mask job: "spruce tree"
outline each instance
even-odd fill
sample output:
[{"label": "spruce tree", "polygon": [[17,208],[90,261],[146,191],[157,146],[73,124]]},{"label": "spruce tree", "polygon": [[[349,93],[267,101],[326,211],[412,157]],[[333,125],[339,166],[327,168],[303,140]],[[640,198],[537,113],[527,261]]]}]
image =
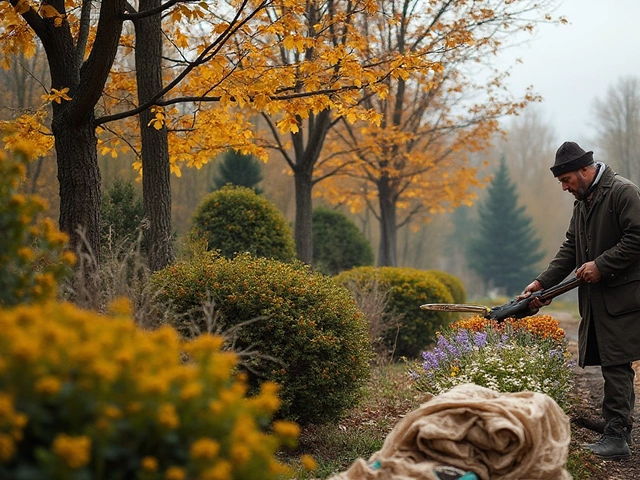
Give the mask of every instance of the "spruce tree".
[{"label": "spruce tree", "polygon": [[468,258],[469,266],[480,276],[487,286],[498,289],[510,296],[521,292],[527,284],[532,281],[537,273],[536,264],[545,255],[540,249],[540,240],[537,236],[530,217],[526,215],[524,206],[518,206],[518,196],[515,185],[511,179],[503,156],[496,175],[487,189],[487,197],[479,207],[479,223],[476,229],[476,236],[471,239]]},{"label": "spruce tree", "polygon": [[233,150],[229,150],[224,154],[222,159],[219,164],[217,173],[213,175],[212,184],[212,190],[217,190],[229,184],[236,186],[242,186],[253,189],[257,194],[261,194],[262,190],[256,186],[263,180],[261,166],[258,160],[254,156],[242,154]]}]

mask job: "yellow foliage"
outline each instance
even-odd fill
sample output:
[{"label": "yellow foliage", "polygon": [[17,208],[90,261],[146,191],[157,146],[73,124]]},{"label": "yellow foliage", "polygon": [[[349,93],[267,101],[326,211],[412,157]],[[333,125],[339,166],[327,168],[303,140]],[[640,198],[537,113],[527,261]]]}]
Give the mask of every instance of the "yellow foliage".
[{"label": "yellow foliage", "polygon": [[[73,470],[85,478],[93,478],[106,468],[111,474],[124,478],[142,478],[149,473],[158,473],[158,478],[187,479],[186,472],[195,478],[204,478],[212,469],[249,480],[287,479],[291,472],[276,460],[276,451],[296,440],[300,429],[294,424],[276,421],[271,433],[265,428],[278,405],[277,389],[267,383],[256,396],[246,397],[246,377],[235,374],[236,356],[222,351],[222,339],[205,335],[193,342],[184,343],[170,326],[151,332],[137,329],[130,317],[107,317],[66,304],[50,302],[37,306],[20,306],[11,310],[0,310],[0,460],[4,471],[13,474],[12,468],[28,460],[36,478],[46,478],[53,469]],[[46,419],[46,435],[42,436],[42,417],[25,414],[46,408],[50,412]],[[145,449],[117,448],[136,437]],[[47,461],[39,461],[35,451],[48,452]],[[117,457],[102,457],[106,448],[117,452]],[[195,382],[201,387],[189,395],[183,395]],[[189,351],[189,361],[185,363],[180,354]],[[217,400],[220,406],[214,410],[208,406]]]}]

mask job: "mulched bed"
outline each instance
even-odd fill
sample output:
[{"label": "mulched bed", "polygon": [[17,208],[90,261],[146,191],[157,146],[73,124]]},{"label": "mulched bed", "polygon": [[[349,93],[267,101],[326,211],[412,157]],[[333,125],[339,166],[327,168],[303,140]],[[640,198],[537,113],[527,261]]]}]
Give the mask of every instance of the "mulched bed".
[{"label": "mulched bed", "polygon": [[[640,479],[640,423],[640,409],[637,401],[635,410],[636,426],[632,431],[631,458],[627,460],[609,461],[602,460],[593,455],[586,455],[587,468],[593,480],[633,480]],[[571,416],[582,416],[595,419],[601,417],[601,402],[603,391],[603,383],[599,367],[588,367],[584,369],[576,367],[575,393],[578,403],[572,411]],[[575,357],[577,349],[576,343],[578,320],[566,314],[552,313],[553,317],[559,320],[561,326],[566,331],[570,349]],[[581,444],[594,442],[599,438],[599,434],[585,428],[578,428],[572,425],[572,448],[579,449]],[[635,362],[634,367],[636,374],[635,389],[640,401],[640,362]],[[575,480],[584,480],[576,478]]]}]

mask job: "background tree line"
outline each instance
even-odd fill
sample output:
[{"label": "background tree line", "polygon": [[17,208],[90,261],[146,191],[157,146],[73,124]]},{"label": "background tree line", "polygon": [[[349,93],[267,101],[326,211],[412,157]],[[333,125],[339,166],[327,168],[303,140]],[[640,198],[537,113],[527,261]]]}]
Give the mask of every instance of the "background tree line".
[{"label": "background tree line", "polygon": [[[8,34],[30,30],[23,22],[18,31],[5,21],[21,15],[34,32],[58,34],[67,27],[76,64],[67,68],[86,75],[97,62],[89,59],[106,48],[114,58],[109,72],[101,72],[100,98],[92,106],[102,130],[96,138],[96,179],[104,188],[117,178],[134,179],[133,162],[147,172],[143,187],[145,218],[155,218],[157,245],[171,244],[166,239],[187,231],[190,215],[209,188],[216,158],[230,146],[264,159],[262,189],[294,224],[298,254],[307,257],[312,250],[309,207],[326,202],[343,205],[378,251],[377,263],[444,268],[473,278],[452,236],[467,238],[470,232],[455,230],[456,219],[460,222],[460,205],[473,203],[488,181],[486,177],[503,153],[521,200],[541,238],[541,246],[549,256],[566,228],[566,199],[559,192],[540,195],[539,177],[546,174],[557,142],[551,128],[530,112],[507,125],[507,139],[497,138],[501,118],[520,109],[536,97],[529,93],[521,99],[503,97],[492,105],[485,101],[490,92],[474,84],[476,59],[499,50],[488,39],[508,39],[509,32],[500,30],[497,20],[508,4],[516,3],[520,17],[509,27],[516,29],[531,25],[525,14],[541,16],[550,3],[533,8],[528,2],[496,2],[482,14],[461,1],[457,10],[436,2],[381,2],[375,6],[376,13],[399,12],[394,22],[374,22],[365,4],[331,18],[331,2],[291,12],[287,18],[269,16],[274,3],[259,4],[253,12],[266,14],[260,20],[265,61],[293,72],[308,71],[304,78],[291,77],[291,85],[309,85],[290,98],[268,98],[281,101],[278,108],[263,98],[262,110],[249,109],[247,116],[229,116],[229,106],[218,108],[221,102],[232,100],[234,115],[242,102],[229,94],[244,91],[255,107],[260,92],[246,90],[257,74],[248,60],[259,55],[237,39],[250,40],[241,23],[210,22],[206,13],[178,2],[139,4],[135,13],[123,7],[120,13],[94,11],[80,2],[76,11],[52,4],[56,11],[31,8],[5,15],[1,39],[5,58],[12,58],[10,69],[3,71],[2,119],[13,120],[23,138],[31,138],[42,143],[42,157],[30,166],[31,187],[52,200],[52,214],[65,217],[64,209],[95,208],[56,201],[55,173],[71,179],[58,164],[66,155],[50,156],[51,135],[37,135],[53,125],[40,105],[42,94],[67,122],[72,104],[88,112],[81,95],[96,98],[96,92],[64,97],[65,79],[51,80],[49,71],[59,62],[52,53],[45,61],[46,45],[25,38],[15,58],[7,48]],[[637,182],[637,79],[621,79],[602,99],[594,99],[594,115],[601,129],[597,144],[604,160]],[[168,46],[196,51],[221,45],[225,40],[235,61],[221,66],[223,50],[201,57],[179,59],[163,50]],[[334,97],[315,95],[320,77],[307,73],[332,55]],[[316,32],[308,19],[323,21],[328,32],[346,16],[366,34]],[[99,43],[97,35],[102,17],[125,22],[109,34],[117,40],[116,46]],[[221,88],[217,97],[195,87],[208,77],[211,89],[234,74],[238,82]],[[388,58],[385,73],[365,70],[373,59]],[[188,25],[212,34],[207,45],[196,41]],[[305,19],[305,35],[291,34],[292,18]],[[475,25],[494,25],[473,40],[469,37]],[[59,191],[66,200],[82,198],[63,185]],[[170,260],[172,252],[159,253],[158,266]],[[340,45],[348,45],[359,55],[348,55]],[[168,94],[174,87],[176,95],[171,101],[158,94]],[[283,174],[282,157],[294,179]],[[232,12],[249,22],[250,12]],[[366,87],[358,87],[355,78],[366,78]],[[5,14],[12,8],[9,2],[1,2]],[[496,72],[492,84],[499,85],[501,72]],[[153,163],[144,166],[144,150]],[[146,50],[143,39],[156,42]],[[388,39],[363,45],[372,38]],[[269,79],[267,66],[259,74]],[[154,66],[150,59],[166,58]],[[86,77],[77,84],[87,89]],[[160,32],[173,43],[162,42]],[[250,129],[252,138],[241,139]],[[311,194],[325,198],[311,201]],[[402,67],[392,62],[403,58]]]}]

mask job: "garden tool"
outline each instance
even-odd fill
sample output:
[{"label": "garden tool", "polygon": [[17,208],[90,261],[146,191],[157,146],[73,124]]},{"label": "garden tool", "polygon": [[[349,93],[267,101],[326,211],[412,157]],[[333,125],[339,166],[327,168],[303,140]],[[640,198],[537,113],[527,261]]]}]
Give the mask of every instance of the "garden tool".
[{"label": "garden tool", "polygon": [[482,316],[487,319],[494,320],[500,323],[509,318],[522,318],[533,315],[538,312],[539,308],[532,308],[528,305],[534,298],[538,298],[543,302],[552,299],[577,287],[583,280],[575,277],[555,286],[535,292],[526,297],[519,295],[504,304],[491,308],[480,305],[452,304],[444,304],[440,303],[432,304],[425,304],[420,306],[421,309],[433,311],[454,312],[473,313]]}]

